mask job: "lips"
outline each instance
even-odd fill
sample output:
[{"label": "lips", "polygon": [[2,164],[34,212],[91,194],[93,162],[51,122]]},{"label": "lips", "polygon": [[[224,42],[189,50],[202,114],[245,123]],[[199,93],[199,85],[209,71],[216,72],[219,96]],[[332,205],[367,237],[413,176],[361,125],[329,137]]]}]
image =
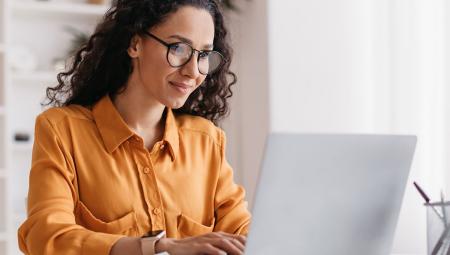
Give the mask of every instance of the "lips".
[{"label": "lips", "polygon": [[173,87],[174,88],[181,93],[185,94],[189,92],[194,86],[189,85],[185,83],[175,82],[169,82]]},{"label": "lips", "polygon": [[189,89],[193,87],[193,86],[190,85],[185,83],[175,82],[171,81],[173,82],[170,82],[171,84],[177,87],[183,88],[185,89]]}]

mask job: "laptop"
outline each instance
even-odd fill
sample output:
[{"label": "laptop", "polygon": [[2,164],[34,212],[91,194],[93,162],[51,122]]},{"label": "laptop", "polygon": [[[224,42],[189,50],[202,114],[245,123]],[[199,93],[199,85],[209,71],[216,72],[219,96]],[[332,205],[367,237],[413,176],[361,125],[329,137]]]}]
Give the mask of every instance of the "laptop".
[{"label": "laptop", "polygon": [[416,136],[383,135],[280,134],[269,135],[266,145],[265,152],[254,203],[252,210],[253,216],[246,247],[245,254],[250,255],[281,254],[332,255],[390,255],[396,225],[416,144]]}]

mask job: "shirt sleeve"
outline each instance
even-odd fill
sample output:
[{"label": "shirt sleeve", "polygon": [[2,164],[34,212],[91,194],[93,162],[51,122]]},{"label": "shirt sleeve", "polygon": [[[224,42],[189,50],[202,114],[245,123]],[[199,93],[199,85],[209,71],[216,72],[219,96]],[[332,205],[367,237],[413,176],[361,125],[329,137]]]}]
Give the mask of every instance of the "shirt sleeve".
[{"label": "shirt sleeve", "polygon": [[68,149],[63,144],[55,128],[42,113],[36,120],[35,133],[35,139],[33,148],[32,163],[29,180],[28,203],[28,217],[18,230],[19,249],[26,254],[35,255],[46,254],[46,255],[61,254],[72,255],[79,254],[90,254],[107,255],[115,242],[124,236],[89,231],[80,225],[76,224],[74,209],[77,199],[77,191],[75,185],[75,168]]},{"label": "shirt sleeve", "polygon": [[251,217],[250,213],[247,208],[247,203],[245,200],[245,190],[234,182],[233,177],[233,170],[227,161],[225,156],[226,146],[226,139],[223,131],[221,131],[221,158],[220,171],[215,198],[215,211],[216,223],[213,231],[223,231],[225,232],[243,235],[247,235]]}]

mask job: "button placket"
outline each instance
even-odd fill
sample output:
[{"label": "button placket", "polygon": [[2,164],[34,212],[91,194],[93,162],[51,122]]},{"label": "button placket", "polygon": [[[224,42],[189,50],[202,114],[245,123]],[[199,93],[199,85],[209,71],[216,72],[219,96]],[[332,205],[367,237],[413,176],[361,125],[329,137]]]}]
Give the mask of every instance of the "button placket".
[{"label": "button placket", "polygon": [[141,177],[141,185],[143,185],[144,194],[145,198],[148,208],[148,215],[150,219],[152,229],[160,229],[164,228],[165,224],[165,220],[163,210],[161,206],[162,204],[161,198],[159,194],[158,185],[156,178],[156,174],[154,168],[154,163],[153,163],[156,159],[157,155],[152,156],[150,152],[147,150],[145,151],[146,161],[145,159],[146,164],[141,165],[141,172],[144,173]]},{"label": "button placket", "polygon": [[162,227],[164,227],[165,222],[163,213],[162,202],[159,195],[159,192],[157,191],[152,195],[153,203],[153,209],[151,209],[150,213],[152,217],[152,226],[154,229],[158,229]]},{"label": "button placket", "polygon": [[144,166],[143,171],[145,174],[149,174],[151,171],[149,167],[145,167]]},{"label": "button placket", "polygon": [[164,220],[162,214],[162,210],[159,208],[155,208],[151,211],[152,213],[152,228],[155,229],[159,229],[163,227],[164,225]]},{"label": "button placket", "polygon": [[[133,153],[133,157],[137,164],[138,173],[140,171],[139,178],[140,184],[142,189],[145,203],[149,211],[147,211],[148,216],[150,219],[150,224],[153,229],[156,229],[155,223],[160,227],[161,219],[153,214],[152,209],[156,205],[160,205],[159,200],[155,200],[151,193],[157,192],[157,188],[154,181],[151,179],[154,179],[154,175],[152,173],[153,167],[152,162],[148,156],[148,151],[144,151],[138,150]],[[133,137],[133,144],[137,140]]]}]

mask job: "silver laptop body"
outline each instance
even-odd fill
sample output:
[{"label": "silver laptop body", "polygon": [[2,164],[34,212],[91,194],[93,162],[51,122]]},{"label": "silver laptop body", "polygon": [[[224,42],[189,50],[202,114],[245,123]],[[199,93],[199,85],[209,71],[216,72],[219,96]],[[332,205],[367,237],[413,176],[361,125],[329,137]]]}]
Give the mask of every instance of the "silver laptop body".
[{"label": "silver laptop body", "polygon": [[254,204],[252,211],[253,217],[247,242],[245,254],[252,255],[277,254],[328,255],[390,255],[393,237],[416,144],[416,136],[380,135],[367,135],[283,134],[271,134],[268,138]]}]

